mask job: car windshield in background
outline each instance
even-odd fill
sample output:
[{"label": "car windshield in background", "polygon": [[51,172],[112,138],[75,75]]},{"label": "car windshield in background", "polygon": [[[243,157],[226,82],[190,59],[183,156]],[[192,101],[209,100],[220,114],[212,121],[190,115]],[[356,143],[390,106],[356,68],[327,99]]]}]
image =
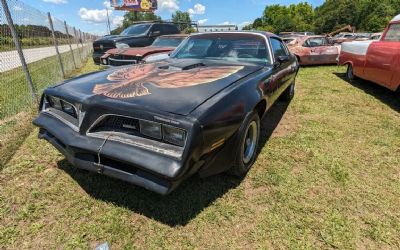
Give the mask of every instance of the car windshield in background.
[{"label": "car windshield in background", "polygon": [[151,26],[150,24],[138,24],[129,27],[123,31],[120,35],[127,35],[134,36],[132,35],[141,36],[146,35]]},{"label": "car windshield in background", "polygon": [[181,42],[182,42],[184,38],[158,38],[153,42],[152,46],[155,47],[178,47]]},{"label": "car windshield in background", "polygon": [[174,58],[181,59],[185,58],[196,59],[201,59],[220,60],[244,62],[263,64],[270,64],[271,60],[268,51],[265,38],[259,35],[249,34],[237,34],[228,33],[224,34],[212,34],[196,35],[191,37],[185,41],[183,43],[172,56]]}]

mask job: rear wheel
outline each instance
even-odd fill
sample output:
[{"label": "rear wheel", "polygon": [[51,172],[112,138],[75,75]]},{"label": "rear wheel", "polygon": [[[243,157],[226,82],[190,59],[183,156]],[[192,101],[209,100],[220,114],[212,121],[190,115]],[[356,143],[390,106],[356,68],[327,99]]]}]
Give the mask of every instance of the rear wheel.
[{"label": "rear wheel", "polygon": [[259,138],[260,130],[260,118],[256,112],[251,112],[247,117],[239,130],[239,139],[236,151],[236,158],[234,166],[229,170],[229,173],[236,176],[242,176],[246,174],[250,169],[254,163],[256,158],[258,147]]},{"label": "rear wheel", "polygon": [[348,64],[346,75],[346,78],[351,81],[354,80],[355,80],[356,77],[355,77],[352,64]]}]

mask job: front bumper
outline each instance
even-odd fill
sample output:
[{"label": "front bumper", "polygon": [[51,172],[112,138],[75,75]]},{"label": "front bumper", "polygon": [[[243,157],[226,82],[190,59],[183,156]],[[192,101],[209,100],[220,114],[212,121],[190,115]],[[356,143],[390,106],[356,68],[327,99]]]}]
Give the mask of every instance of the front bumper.
[{"label": "front bumper", "polygon": [[[39,134],[39,138],[47,140],[63,154],[71,164],[77,167],[125,181],[163,195],[167,194],[174,190],[189,174],[180,175],[181,171],[190,166],[185,166],[182,159],[177,159],[122,143],[117,141],[101,139],[82,135],[49,114],[41,113],[38,118],[32,122],[40,128]],[[203,163],[199,162],[192,165],[191,169],[199,169]]]}]

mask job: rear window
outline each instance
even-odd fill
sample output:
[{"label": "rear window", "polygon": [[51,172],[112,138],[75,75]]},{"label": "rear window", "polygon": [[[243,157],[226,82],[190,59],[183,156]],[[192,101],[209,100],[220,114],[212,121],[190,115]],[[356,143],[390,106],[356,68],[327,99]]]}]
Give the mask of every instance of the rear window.
[{"label": "rear window", "polygon": [[395,41],[399,42],[400,40],[400,24],[391,24],[389,28],[384,40],[387,41]]}]

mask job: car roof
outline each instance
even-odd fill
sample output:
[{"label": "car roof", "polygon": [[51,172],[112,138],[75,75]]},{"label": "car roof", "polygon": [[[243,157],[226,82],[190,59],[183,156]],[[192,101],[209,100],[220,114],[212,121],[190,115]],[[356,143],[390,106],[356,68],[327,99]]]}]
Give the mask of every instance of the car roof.
[{"label": "car roof", "polygon": [[283,39],[281,38],[275,34],[271,33],[272,32],[258,31],[227,31],[225,32],[210,32],[194,33],[190,35],[193,36],[202,35],[219,34],[242,34],[257,35],[261,35],[267,38],[273,37],[281,40]]},{"label": "car roof", "polygon": [[180,37],[185,38],[189,36],[189,34],[188,34],[171,34],[167,35],[163,35],[159,37],[162,38],[182,38]]}]

